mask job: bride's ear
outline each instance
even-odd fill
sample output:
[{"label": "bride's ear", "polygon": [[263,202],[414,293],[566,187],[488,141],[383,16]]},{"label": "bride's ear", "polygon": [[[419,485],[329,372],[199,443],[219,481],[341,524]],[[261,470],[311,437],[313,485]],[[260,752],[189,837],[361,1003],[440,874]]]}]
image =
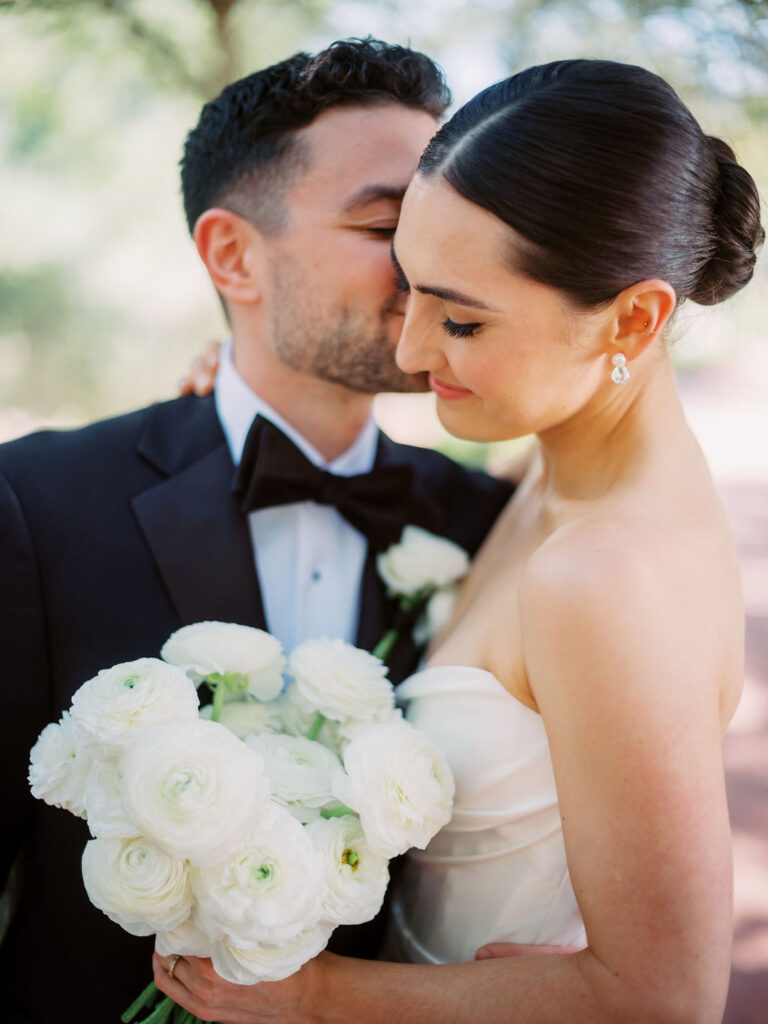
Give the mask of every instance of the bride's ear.
[{"label": "bride's ear", "polygon": [[676,295],[674,290],[667,282],[660,279],[653,279],[640,282],[622,291],[613,302],[615,313],[613,325],[612,351],[621,350],[629,363],[644,352],[662,332],[665,325],[676,306]]},{"label": "bride's ear", "polygon": [[264,240],[260,232],[248,221],[231,211],[221,208],[212,208],[205,211],[196,222],[194,230],[194,240],[201,258],[217,291],[231,302],[243,305],[253,304],[261,300],[264,277]]}]

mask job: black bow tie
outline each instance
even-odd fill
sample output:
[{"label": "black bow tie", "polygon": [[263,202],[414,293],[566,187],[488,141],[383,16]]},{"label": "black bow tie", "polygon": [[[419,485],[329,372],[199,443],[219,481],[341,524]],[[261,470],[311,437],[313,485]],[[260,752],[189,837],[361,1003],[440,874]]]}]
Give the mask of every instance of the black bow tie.
[{"label": "black bow tie", "polygon": [[244,514],[257,509],[308,500],[333,506],[380,551],[399,540],[404,525],[411,521],[413,470],[408,466],[383,467],[357,476],[339,476],[314,466],[284,433],[269,420],[257,415],[249,431],[233,488],[241,497],[241,508]]}]

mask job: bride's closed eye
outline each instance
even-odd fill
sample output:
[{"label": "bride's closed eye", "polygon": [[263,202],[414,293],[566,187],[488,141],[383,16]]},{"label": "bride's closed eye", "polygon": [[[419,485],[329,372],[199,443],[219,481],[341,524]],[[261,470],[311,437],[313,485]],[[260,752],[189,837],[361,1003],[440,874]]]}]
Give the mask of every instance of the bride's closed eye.
[{"label": "bride's closed eye", "polygon": [[472,337],[482,324],[478,322],[463,323],[454,321],[447,317],[442,322],[442,327],[445,332],[452,337],[463,338]]}]

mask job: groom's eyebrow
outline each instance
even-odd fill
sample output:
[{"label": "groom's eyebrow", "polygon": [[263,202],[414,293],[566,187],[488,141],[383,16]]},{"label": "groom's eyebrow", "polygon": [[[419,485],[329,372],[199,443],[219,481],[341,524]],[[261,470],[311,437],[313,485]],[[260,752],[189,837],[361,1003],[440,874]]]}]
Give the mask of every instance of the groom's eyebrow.
[{"label": "groom's eyebrow", "polygon": [[[425,285],[411,284],[410,288],[423,294],[433,295],[446,301],[492,312],[502,312],[499,308],[490,305],[478,299],[455,290]],[[396,270],[406,280],[396,255],[393,242],[390,248],[392,260]]]},{"label": "groom's eyebrow", "polygon": [[344,212],[350,213],[355,212],[375,202],[382,200],[390,200],[401,204],[407,186],[396,186],[381,184],[371,184],[363,187],[348,198],[344,206]]}]

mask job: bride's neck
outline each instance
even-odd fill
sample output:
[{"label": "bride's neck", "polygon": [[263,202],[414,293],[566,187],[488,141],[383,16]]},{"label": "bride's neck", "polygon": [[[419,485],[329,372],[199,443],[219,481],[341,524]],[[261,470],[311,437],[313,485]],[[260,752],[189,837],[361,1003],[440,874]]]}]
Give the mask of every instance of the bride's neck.
[{"label": "bride's neck", "polygon": [[571,419],[539,435],[545,493],[555,499],[588,500],[601,497],[615,487],[636,477],[659,453],[670,453],[690,437],[679,396],[671,361],[667,355],[613,394],[610,401],[596,399]]}]

